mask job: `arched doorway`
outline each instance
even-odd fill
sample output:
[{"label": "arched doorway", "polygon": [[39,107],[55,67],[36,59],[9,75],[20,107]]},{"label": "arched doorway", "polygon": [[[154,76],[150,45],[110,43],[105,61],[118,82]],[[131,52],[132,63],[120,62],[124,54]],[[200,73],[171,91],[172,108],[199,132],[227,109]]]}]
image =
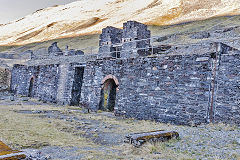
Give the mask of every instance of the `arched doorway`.
[{"label": "arched doorway", "polygon": [[116,101],[116,93],[118,85],[118,80],[117,82],[116,78],[111,77],[108,79],[106,78],[103,80],[101,92],[101,98],[100,102],[99,107],[100,110],[109,111],[111,112],[115,110],[114,109]]},{"label": "arched doorway", "polygon": [[30,80],[29,88],[28,97],[33,97],[33,88],[34,84],[34,80],[33,76]]}]

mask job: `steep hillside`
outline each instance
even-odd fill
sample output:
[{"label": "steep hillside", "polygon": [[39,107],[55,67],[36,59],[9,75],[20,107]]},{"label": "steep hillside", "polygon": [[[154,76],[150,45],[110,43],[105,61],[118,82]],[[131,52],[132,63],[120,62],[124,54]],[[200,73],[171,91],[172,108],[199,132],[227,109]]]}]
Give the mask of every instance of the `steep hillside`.
[{"label": "steep hillside", "polygon": [[81,0],[65,5],[57,6],[39,10],[34,13],[16,21],[0,26],[0,45],[22,45],[37,42],[41,42],[56,39],[71,37],[75,37],[81,35],[98,34],[102,28],[109,26],[122,27],[122,23],[129,20],[135,20],[150,25],[158,26],[175,24],[184,22],[200,20],[219,16],[240,14],[240,0],[176,0],[103,0],[99,1],[93,0]]},{"label": "steep hillside", "polygon": [[[217,29],[221,29],[223,30],[229,28],[240,26],[240,16],[224,16],[222,17],[218,17],[212,18],[205,20],[195,21],[184,23],[179,24],[162,26],[150,25],[148,27],[151,31],[152,36],[157,36],[161,37],[175,35],[181,35],[181,40],[177,39],[173,39],[168,42],[183,43],[183,38],[185,43],[189,43],[193,41],[190,37],[188,36],[197,32],[208,31],[214,31]],[[83,50],[85,48],[93,47],[95,52],[97,51],[99,36],[99,34],[91,34],[89,35],[79,36],[66,38],[62,38],[50,40],[42,42],[31,43],[29,44],[16,46],[0,46],[0,53],[2,52],[15,53],[17,54],[23,52],[27,50],[36,50],[40,48],[47,47],[48,47],[54,42],[58,42],[58,46],[62,49],[64,49],[68,44],[69,48],[75,49],[79,49]],[[86,52],[84,53],[89,53],[89,49],[84,51]],[[213,37],[208,37],[211,38],[215,38]]]}]

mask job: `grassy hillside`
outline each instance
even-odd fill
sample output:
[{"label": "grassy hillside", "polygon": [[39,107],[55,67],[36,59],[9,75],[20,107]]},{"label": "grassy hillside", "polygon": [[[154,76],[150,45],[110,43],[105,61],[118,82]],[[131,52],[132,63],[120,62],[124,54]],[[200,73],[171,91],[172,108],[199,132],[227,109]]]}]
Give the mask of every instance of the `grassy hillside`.
[{"label": "grassy hillside", "polygon": [[10,52],[14,51],[23,52],[27,50],[34,50],[45,47],[49,47],[53,42],[58,42],[58,46],[62,49],[63,49],[68,45],[70,49],[80,49],[85,48],[91,46],[98,46],[98,39],[99,35],[95,34],[96,35],[89,35],[78,37],[74,37],[61,39],[57,39],[43,42],[37,43],[33,43],[22,46],[0,46],[0,52]]},{"label": "grassy hillside", "polygon": [[[196,32],[206,31],[210,30],[214,30],[222,28],[227,28],[236,26],[240,26],[240,16],[238,15],[236,16],[230,16],[218,17],[200,21],[189,22],[175,25],[163,26],[149,26],[150,31],[151,29],[152,36],[165,36],[175,34],[190,34]],[[13,51],[22,52],[26,50],[35,50],[39,48],[45,47],[49,47],[51,43],[52,43],[56,41],[60,47],[60,48],[64,49],[66,45],[73,49],[81,49],[89,47],[95,47],[95,49],[98,45],[98,40],[99,36],[98,34],[95,34],[91,35],[87,35],[78,37],[74,37],[61,39],[57,39],[43,42],[37,43],[28,44],[23,46],[0,46],[0,52],[4,52],[8,51],[9,52]]]},{"label": "grassy hillside", "polygon": [[43,9],[28,15],[16,21],[12,21],[7,24],[0,26],[0,45],[25,45],[30,43],[41,42],[55,39],[80,36],[80,35],[99,34],[102,28],[104,28],[110,25],[121,28],[124,22],[131,20],[139,21],[139,22],[150,25],[171,25],[191,21],[195,21],[213,17],[228,15],[235,15],[240,14],[240,5],[239,0],[210,0],[212,1],[192,0],[103,0],[99,1],[93,0],[82,0],[67,4],[45,8]]},{"label": "grassy hillside", "polygon": [[186,34],[196,32],[206,31],[211,30],[215,30],[221,28],[226,28],[230,27],[239,26],[240,24],[240,15],[235,15],[237,16],[229,16],[217,17],[204,20],[200,21],[187,22],[185,23],[173,25],[165,26],[151,26],[149,27],[152,32],[152,35],[156,35],[163,36],[171,34]]},{"label": "grassy hillside", "polygon": [[[149,30],[151,30],[152,36],[168,37],[164,43],[170,44],[185,43],[185,44],[198,42],[202,39],[193,39],[189,37],[197,32],[208,31],[215,31],[219,29],[231,28],[232,27],[240,26],[240,15],[235,16],[231,16],[217,17],[205,20],[189,22],[175,25],[165,26],[148,26]],[[91,53],[98,53],[98,48],[99,34],[94,34],[92,35],[88,35],[77,37],[66,38],[62,39],[58,39],[37,43],[33,43],[22,46],[0,46],[0,52],[7,52],[17,54],[21,53],[28,50],[36,50],[44,47],[48,47],[54,42],[58,42],[59,47],[64,50],[67,44],[69,47],[69,49],[78,49],[83,50],[86,54]],[[0,59],[0,60],[5,61],[7,65],[11,67],[15,63],[19,63],[24,62],[24,57],[22,53],[21,56],[22,56],[21,60],[17,59]],[[213,41],[215,37],[210,37]],[[238,30],[237,33],[238,35]],[[240,35],[240,30],[239,33]]]}]

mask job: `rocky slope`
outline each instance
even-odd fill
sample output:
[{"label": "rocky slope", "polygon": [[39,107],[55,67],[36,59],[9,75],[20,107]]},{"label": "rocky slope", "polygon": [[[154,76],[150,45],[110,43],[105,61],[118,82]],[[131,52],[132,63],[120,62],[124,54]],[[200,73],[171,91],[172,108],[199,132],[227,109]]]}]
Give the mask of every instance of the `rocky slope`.
[{"label": "rocky slope", "polygon": [[206,0],[133,0],[103,0],[99,1],[93,0],[81,0],[65,5],[57,6],[39,10],[34,13],[16,21],[6,24],[0,25],[0,45],[22,45],[35,42],[40,42],[49,40],[90,34],[99,33],[101,29],[109,25],[117,27],[121,27],[123,22],[130,20],[135,20],[150,25],[166,25],[198,20],[219,16],[240,14],[240,0],[214,0],[210,1]]}]

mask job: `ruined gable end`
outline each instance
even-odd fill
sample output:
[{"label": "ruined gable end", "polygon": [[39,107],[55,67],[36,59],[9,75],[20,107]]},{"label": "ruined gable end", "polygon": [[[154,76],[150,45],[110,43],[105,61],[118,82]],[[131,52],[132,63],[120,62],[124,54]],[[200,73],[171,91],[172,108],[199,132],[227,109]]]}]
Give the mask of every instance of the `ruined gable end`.
[{"label": "ruined gable end", "polygon": [[117,28],[111,27],[107,27],[102,30],[102,34],[100,35],[99,44],[99,54],[103,54],[101,55],[105,56],[112,53],[110,52],[118,51],[116,50],[120,51],[121,49],[121,47],[119,47],[120,42],[121,44],[122,36],[122,30]]},{"label": "ruined gable end", "polygon": [[57,42],[54,42],[48,49],[48,54],[51,56],[56,56],[63,55],[63,53],[61,49],[57,46]]}]

